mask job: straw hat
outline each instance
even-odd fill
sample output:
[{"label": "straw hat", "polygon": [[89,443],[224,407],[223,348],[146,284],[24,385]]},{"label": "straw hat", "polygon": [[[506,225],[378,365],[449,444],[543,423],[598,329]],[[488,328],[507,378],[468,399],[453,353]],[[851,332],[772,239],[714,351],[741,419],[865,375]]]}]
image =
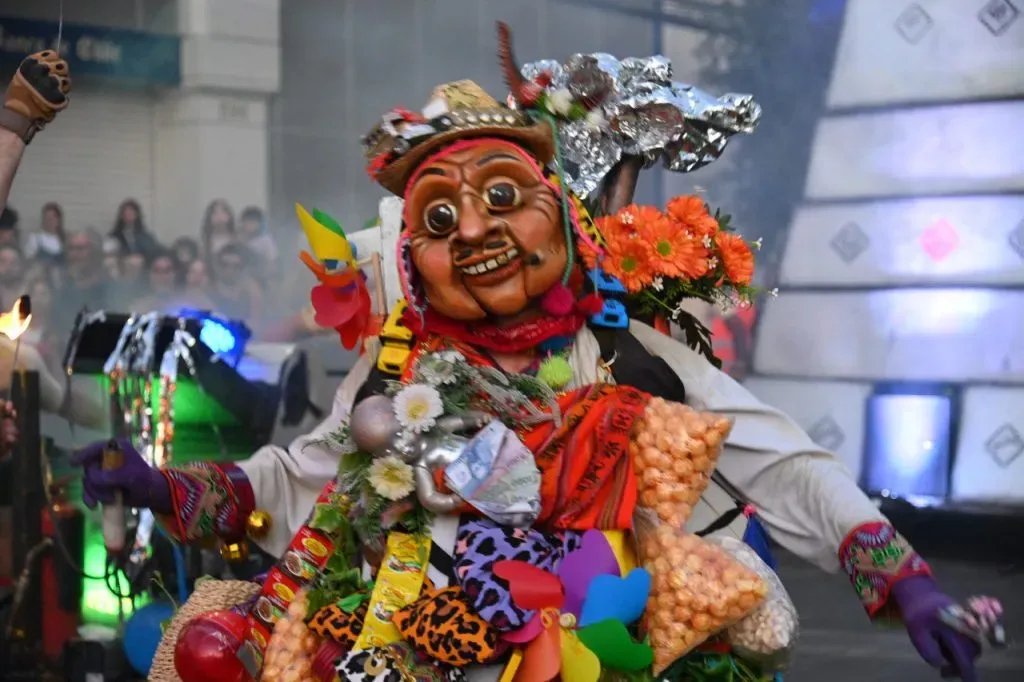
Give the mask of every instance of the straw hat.
[{"label": "straw hat", "polygon": [[153,682],[183,682],[176,672],[174,661],[174,653],[179,633],[189,621],[202,614],[227,609],[244,604],[257,595],[261,585],[251,582],[206,579],[198,582],[193,593],[185,604],[179,608],[164,632],[151,666],[148,681]]},{"label": "straw hat", "polygon": [[554,138],[550,126],[544,122],[536,122],[526,113],[500,104],[473,81],[463,80],[436,87],[430,101],[420,114],[396,109],[385,115],[380,123],[362,140],[370,176],[389,191],[400,197],[404,194],[408,180],[421,162],[444,146],[458,140],[479,137],[497,137],[519,143],[543,165],[550,161],[554,154]]}]

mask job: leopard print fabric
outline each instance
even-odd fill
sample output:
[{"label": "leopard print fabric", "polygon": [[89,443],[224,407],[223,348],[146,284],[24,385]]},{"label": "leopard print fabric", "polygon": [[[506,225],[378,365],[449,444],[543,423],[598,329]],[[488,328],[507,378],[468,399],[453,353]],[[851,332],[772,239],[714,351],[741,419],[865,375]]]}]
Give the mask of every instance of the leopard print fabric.
[{"label": "leopard print fabric", "polygon": [[425,593],[413,604],[397,612],[392,621],[406,640],[418,650],[441,662],[457,667],[483,664],[492,660],[500,650],[500,632],[492,627],[475,612],[462,589],[458,587],[450,587]]},{"label": "leopard print fabric", "polygon": [[340,660],[336,667],[338,678],[345,682],[425,682],[465,682],[466,678],[460,669],[447,667],[431,661],[416,653],[404,641],[379,649],[352,651]]},{"label": "leopard print fabric", "polygon": [[320,637],[334,641],[347,650],[353,647],[361,634],[368,607],[365,602],[350,614],[337,605],[329,605],[320,609],[308,623],[309,629]]},{"label": "leopard print fabric", "polygon": [[544,570],[553,572],[564,556],[580,547],[582,534],[572,531],[565,531],[547,534],[531,529],[527,530],[506,528],[486,519],[469,520],[460,527],[454,553],[456,577],[475,613],[499,631],[505,632],[522,628],[533,616],[535,612],[520,609],[512,603],[508,583],[493,574],[494,562],[501,560],[520,560]]}]

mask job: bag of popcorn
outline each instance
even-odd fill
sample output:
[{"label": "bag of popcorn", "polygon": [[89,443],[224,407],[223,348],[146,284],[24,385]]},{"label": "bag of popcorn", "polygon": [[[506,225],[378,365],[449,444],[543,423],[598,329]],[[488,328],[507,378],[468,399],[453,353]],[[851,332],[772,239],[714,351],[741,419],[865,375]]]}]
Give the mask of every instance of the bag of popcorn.
[{"label": "bag of popcorn", "polygon": [[707,540],[720,547],[741,564],[756,573],[768,588],[764,602],[748,615],[727,629],[726,637],[736,655],[759,666],[766,673],[782,672],[789,667],[798,637],[798,618],[796,609],[777,574],[764,562],[750,546],[736,538],[727,536]]},{"label": "bag of popcorn", "polygon": [[275,622],[272,636],[267,646],[261,682],[304,682],[313,679],[312,663],[321,643],[320,638],[310,631],[305,622],[307,604],[304,591],[299,593],[289,606],[286,614]]},{"label": "bag of popcorn", "polygon": [[674,528],[682,529],[707,487],[720,455],[722,446],[732,427],[732,420],[713,413],[699,412],[681,403],[652,398],[647,405],[633,432],[630,447],[636,473],[640,506],[654,511],[660,521]]},{"label": "bag of popcorn", "polygon": [[651,591],[642,624],[654,653],[654,671],[657,676],[674,662],[714,635],[739,622],[762,604],[768,592],[768,585],[755,572],[739,562],[719,546],[655,520],[643,511],[638,511],[635,526],[641,564],[652,575]]}]

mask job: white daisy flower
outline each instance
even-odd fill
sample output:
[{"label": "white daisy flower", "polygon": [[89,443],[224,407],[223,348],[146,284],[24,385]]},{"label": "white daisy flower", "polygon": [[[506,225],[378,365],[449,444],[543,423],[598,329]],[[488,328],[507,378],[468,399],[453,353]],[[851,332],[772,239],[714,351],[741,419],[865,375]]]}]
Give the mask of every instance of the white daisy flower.
[{"label": "white daisy flower", "polygon": [[654,290],[659,291],[663,291],[664,287],[664,282],[663,277],[659,276],[652,281],[651,285]]},{"label": "white daisy flower", "polygon": [[769,295],[774,298],[778,296],[779,292],[779,288],[774,288],[769,291]]},{"label": "white daisy flower", "polygon": [[394,409],[396,417],[405,429],[414,432],[426,432],[434,426],[437,418],[443,415],[443,403],[439,392],[431,386],[420,384],[412,384],[402,389],[394,398]]},{"label": "white daisy flower", "polygon": [[707,249],[711,249],[713,244],[712,239],[709,235],[705,235],[702,240],[702,246]]},{"label": "white daisy flower", "polygon": [[400,500],[411,494],[415,488],[413,468],[393,455],[375,460],[371,465],[368,474],[368,481],[376,492],[384,498],[394,501]]},{"label": "white daisy flower", "polygon": [[567,116],[571,110],[573,103],[573,97],[568,89],[563,88],[548,94],[548,105],[552,112],[559,115]]}]

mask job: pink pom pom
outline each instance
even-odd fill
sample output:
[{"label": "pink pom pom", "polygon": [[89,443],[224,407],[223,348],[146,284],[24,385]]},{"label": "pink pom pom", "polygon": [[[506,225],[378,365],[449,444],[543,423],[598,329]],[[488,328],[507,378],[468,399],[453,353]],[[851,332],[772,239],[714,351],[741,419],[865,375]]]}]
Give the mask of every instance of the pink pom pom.
[{"label": "pink pom pom", "polygon": [[562,317],[567,315],[572,312],[574,305],[574,297],[571,291],[565,286],[559,283],[550,288],[544,295],[540,302],[541,308],[550,315],[558,317]]}]

